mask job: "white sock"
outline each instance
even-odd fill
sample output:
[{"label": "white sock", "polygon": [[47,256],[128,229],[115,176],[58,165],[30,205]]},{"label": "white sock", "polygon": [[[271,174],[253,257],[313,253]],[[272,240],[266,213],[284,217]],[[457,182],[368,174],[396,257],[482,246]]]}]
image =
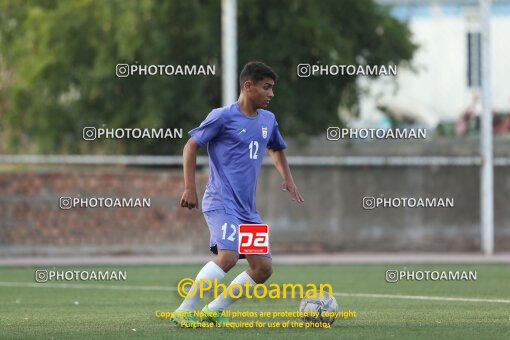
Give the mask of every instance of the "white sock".
[{"label": "white sock", "polygon": [[229,295],[237,296],[240,292],[239,291],[239,287],[235,286],[231,287],[233,284],[237,284],[241,285],[244,291],[246,281],[252,284],[250,292],[252,292],[256,283],[247,273],[248,272],[244,271],[237,276],[231,283],[229,287],[227,288],[227,292],[232,292],[233,294],[228,293],[226,298],[223,293],[220,293],[217,298],[208,304],[208,307],[212,310],[223,310],[228,307],[235,302],[245,297],[247,292],[243,291],[242,296],[238,298],[234,298]]},{"label": "white sock", "polygon": [[[198,289],[199,283],[201,279],[209,279],[213,284],[216,278],[218,283],[222,281],[223,278],[226,274],[217,264],[212,261],[210,261],[203,267],[197,275],[195,279],[195,283],[190,290],[188,296],[197,289]],[[186,297],[178,309],[181,310],[194,310],[197,305],[202,300],[198,291],[197,293],[190,297]],[[207,290],[203,295],[203,298],[205,298],[208,292]]]}]

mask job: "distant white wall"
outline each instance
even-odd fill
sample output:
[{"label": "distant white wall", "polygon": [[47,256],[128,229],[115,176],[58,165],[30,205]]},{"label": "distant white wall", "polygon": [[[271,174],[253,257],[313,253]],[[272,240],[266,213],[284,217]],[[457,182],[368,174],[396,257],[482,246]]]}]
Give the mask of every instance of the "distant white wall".
[{"label": "distant white wall", "polygon": [[[359,84],[367,89],[367,94],[363,96],[360,104],[362,121],[378,121],[382,114],[375,108],[375,98],[380,94],[403,106],[413,106],[435,116],[442,121],[456,121],[472,100],[472,93],[467,84],[467,33],[470,27],[468,21],[461,15],[453,16],[432,15],[410,18],[409,25],[412,32],[412,38],[419,46],[412,63],[418,70],[417,74],[400,67],[396,79],[384,79],[373,81],[361,78]],[[499,111],[510,111],[510,14],[491,17],[491,54],[492,70],[491,75],[493,108]]]},{"label": "distant white wall", "polygon": [[496,17],[491,20],[492,40],[492,46],[491,51],[492,55],[491,60],[493,67],[491,74],[492,76],[492,91],[493,105],[494,109],[509,111],[510,109],[510,16],[503,17]]}]

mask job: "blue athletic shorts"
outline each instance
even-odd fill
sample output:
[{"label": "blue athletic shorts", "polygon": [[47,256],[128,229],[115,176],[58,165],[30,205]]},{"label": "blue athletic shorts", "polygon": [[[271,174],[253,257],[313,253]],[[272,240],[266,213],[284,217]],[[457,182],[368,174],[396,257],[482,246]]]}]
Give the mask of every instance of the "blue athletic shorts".
[{"label": "blue athletic shorts", "polygon": [[[219,210],[203,212],[206,221],[210,231],[210,249],[214,254],[218,254],[218,249],[223,250],[230,250],[238,252],[238,244],[239,240],[238,236],[239,224],[258,224],[262,222],[258,221],[249,221],[240,219],[235,216],[227,214],[225,210]],[[269,243],[269,252],[266,254],[253,254],[256,255],[272,258],[271,251],[271,246]],[[240,254],[239,259],[245,258],[245,254]]]}]

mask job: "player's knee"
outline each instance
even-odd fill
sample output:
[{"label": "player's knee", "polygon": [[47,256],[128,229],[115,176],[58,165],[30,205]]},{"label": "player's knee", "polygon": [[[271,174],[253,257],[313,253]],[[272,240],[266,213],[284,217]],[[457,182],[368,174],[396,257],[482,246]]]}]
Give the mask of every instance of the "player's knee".
[{"label": "player's knee", "polygon": [[273,272],[273,270],[272,266],[268,266],[270,267],[266,268],[265,272],[266,278],[266,280],[270,278]]},{"label": "player's knee", "polygon": [[262,280],[265,281],[269,279],[273,272],[272,265],[268,264],[270,265],[265,265],[259,266],[254,270],[257,272],[257,276]]},{"label": "player's knee", "polygon": [[229,270],[235,266],[238,260],[238,255],[236,254],[224,253],[220,253],[217,258],[215,262],[224,272],[228,272]]}]

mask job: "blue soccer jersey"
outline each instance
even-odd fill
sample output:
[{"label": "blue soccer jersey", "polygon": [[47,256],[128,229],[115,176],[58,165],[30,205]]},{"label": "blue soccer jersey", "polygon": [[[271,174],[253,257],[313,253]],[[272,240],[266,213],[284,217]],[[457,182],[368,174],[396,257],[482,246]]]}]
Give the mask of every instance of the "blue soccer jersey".
[{"label": "blue soccer jersey", "polygon": [[188,132],[194,141],[202,147],[207,145],[210,167],[210,177],[203,197],[202,208],[203,212],[221,209],[241,219],[257,222],[261,220],[256,208],[256,189],[259,171],[267,148],[277,151],[285,149],[286,145],[279,131],[277,122],[273,113],[262,109],[257,110],[258,114],[252,118],[240,112],[239,104],[235,103],[229,106],[212,110],[200,126]]}]

